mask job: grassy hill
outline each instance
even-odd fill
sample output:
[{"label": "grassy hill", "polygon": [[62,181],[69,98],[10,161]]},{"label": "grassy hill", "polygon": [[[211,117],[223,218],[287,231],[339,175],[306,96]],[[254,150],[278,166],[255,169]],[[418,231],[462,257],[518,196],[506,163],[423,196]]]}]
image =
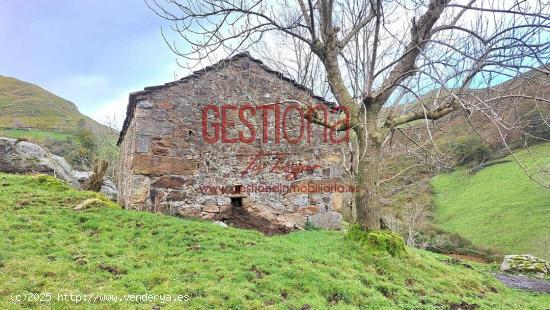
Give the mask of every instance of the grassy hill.
[{"label": "grassy hill", "polygon": [[80,113],[74,104],[49,92],[38,86],[9,77],[0,76],[0,136],[21,139],[26,139],[44,146],[54,154],[65,157],[74,164],[79,164],[75,158],[84,153],[91,151],[83,138],[103,137],[102,141],[116,141],[117,133],[107,127]]},{"label": "grassy hill", "polygon": [[65,132],[75,132],[79,127],[84,126],[95,131],[105,131],[109,129],[105,126],[100,124],[88,117],[80,113],[75,105],[71,102],[59,97],[36,85],[32,84],[13,78],[0,75],[0,109],[2,112],[0,115],[0,128],[4,129],[21,128],[28,128],[28,127],[42,131]]},{"label": "grassy hill", "polygon": [[[435,221],[438,226],[448,231],[458,233],[470,240],[475,244],[493,247],[510,254],[517,254],[528,253],[550,259],[550,190],[537,184],[528,177],[510,155],[509,162],[489,166],[472,175],[464,169],[458,170],[451,174],[438,175],[433,180],[435,211]],[[524,150],[517,152],[517,156],[525,165],[529,172],[533,173],[541,169],[546,169],[547,173],[537,173],[532,176],[539,181],[550,184],[550,142],[530,147],[529,152]]]},{"label": "grassy hill", "polygon": [[[521,292],[506,288],[491,277],[489,267],[475,264],[467,265],[447,257],[409,248],[407,256],[395,257],[370,251],[345,238],[343,232],[313,230],[272,237],[266,237],[257,232],[217,226],[207,222],[184,220],[169,216],[110,208],[98,208],[76,213],[71,207],[96,194],[73,190],[51,177],[41,176],[30,177],[0,174],[0,235],[0,309],[39,308],[37,302],[26,301],[15,305],[11,300],[12,296],[25,293],[51,293],[53,301],[41,306],[58,309],[200,309],[209,308],[244,309],[475,309],[513,309],[542,309],[550,303],[550,295]],[[58,301],[58,294],[83,294],[94,299],[99,295],[123,298],[129,294],[181,295],[185,302],[137,301],[79,303]]]}]

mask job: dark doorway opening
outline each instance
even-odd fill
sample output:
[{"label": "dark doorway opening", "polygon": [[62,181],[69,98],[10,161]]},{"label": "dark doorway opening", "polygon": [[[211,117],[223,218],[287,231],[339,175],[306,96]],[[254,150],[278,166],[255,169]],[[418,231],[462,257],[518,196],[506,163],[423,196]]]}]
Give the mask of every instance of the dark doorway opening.
[{"label": "dark doorway opening", "polygon": [[234,207],[242,207],[242,197],[232,197],[231,200],[231,206]]}]

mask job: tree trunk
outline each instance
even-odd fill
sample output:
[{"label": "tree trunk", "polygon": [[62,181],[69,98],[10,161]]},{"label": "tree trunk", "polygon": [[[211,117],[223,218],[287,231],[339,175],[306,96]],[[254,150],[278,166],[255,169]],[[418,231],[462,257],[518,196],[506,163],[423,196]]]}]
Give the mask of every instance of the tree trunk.
[{"label": "tree trunk", "polygon": [[359,146],[358,151],[358,165],[355,177],[356,181],[356,187],[355,198],[357,221],[365,230],[377,230],[381,229],[381,202],[378,185],[379,177],[379,172],[381,156],[381,142],[377,131],[373,130],[368,138],[366,132],[357,131]]},{"label": "tree trunk", "polygon": [[108,166],[108,162],[104,160],[102,160],[95,163],[93,169],[92,173],[89,178],[85,183],[83,187],[83,189],[96,192],[99,192],[103,183],[105,173],[106,173]]}]

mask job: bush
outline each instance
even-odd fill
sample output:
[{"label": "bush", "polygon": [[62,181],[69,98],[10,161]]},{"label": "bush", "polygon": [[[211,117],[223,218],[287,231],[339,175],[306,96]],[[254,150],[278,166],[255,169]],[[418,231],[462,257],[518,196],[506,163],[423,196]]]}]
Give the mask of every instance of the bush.
[{"label": "bush", "polygon": [[480,163],[491,157],[492,152],[488,145],[477,135],[469,135],[467,136],[460,136],[455,140],[450,143],[451,150],[455,155],[461,164],[474,163]]},{"label": "bush", "polygon": [[526,127],[526,132],[531,135],[527,137],[527,141],[528,145],[531,145],[549,140],[550,140],[550,126],[548,126],[547,120],[542,118],[539,114],[535,114],[529,121],[529,125]]},{"label": "bush", "polygon": [[393,256],[402,256],[406,254],[405,244],[402,238],[397,234],[388,230],[376,231],[365,231],[357,224],[351,226],[346,234],[346,238],[359,244],[367,251],[382,252],[386,252]]}]

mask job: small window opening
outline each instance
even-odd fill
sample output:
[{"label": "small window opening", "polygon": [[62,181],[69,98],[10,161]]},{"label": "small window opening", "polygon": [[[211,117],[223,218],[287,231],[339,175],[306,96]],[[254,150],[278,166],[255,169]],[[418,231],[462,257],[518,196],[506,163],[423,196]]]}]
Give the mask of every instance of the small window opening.
[{"label": "small window opening", "polygon": [[235,197],[231,198],[231,206],[234,207],[242,207],[242,197]]}]

